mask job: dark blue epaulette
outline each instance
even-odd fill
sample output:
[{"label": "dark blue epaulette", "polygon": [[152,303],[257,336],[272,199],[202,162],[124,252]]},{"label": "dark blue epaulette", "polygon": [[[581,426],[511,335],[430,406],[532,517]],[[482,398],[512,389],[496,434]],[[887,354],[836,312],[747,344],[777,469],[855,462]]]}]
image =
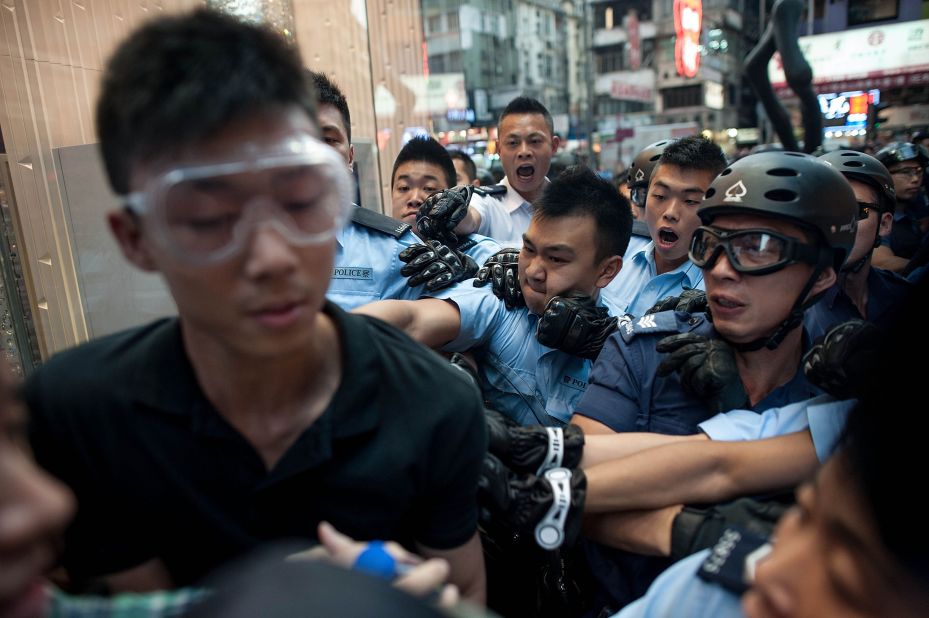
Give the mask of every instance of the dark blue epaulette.
[{"label": "dark blue epaulette", "polygon": [[649,231],[646,223],[639,219],[634,219],[632,222],[632,226],[631,235],[638,236],[650,239]]},{"label": "dark blue epaulette", "polygon": [[507,186],[499,184],[497,185],[475,187],[474,192],[480,195],[502,196],[507,193]]},{"label": "dark blue epaulette", "polygon": [[706,321],[706,315],[701,313],[692,314],[671,310],[647,315],[635,317],[628,314],[619,320],[619,330],[624,341],[628,342],[640,335],[685,333],[693,330]]},{"label": "dark blue epaulette", "polygon": [[411,229],[410,225],[387,216],[362,207],[355,207],[351,217],[352,222],[362,226],[382,233],[398,239]]}]

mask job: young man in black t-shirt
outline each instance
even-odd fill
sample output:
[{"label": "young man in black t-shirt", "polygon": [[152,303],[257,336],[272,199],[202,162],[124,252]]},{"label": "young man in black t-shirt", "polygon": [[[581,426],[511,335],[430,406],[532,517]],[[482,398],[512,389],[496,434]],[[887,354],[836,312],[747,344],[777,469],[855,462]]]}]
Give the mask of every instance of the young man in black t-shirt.
[{"label": "young man in black t-shirt", "polygon": [[295,50],[273,33],[207,10],[148,22],[117,49],[104,74],[96,116],[102,152],[112,189],[125,199],[125,208],[109,215],[109,225],[126,258],[141,269],[162,274],[180,315],[71,349],[48,362],[27,385],[27,400],[34,414],[31,441],[38,461],[75,490],[80,507],[67,536],[64,565],[74,579],[107,575],[113,587],[154,588],[189,584],[222,562],[265,541],[284,537],[313,539],[321,519],[359,539],[394,538],[428,556],[445,557],[464,596],[481,601],[484,593],[483,561],[476,531],[476,483],[484,449],[483,416],[478,392],[464,376],[393,329],[374,320],[347,315],[324,299],[333,265],[334,236],[351,212],[351,184],[343,160],[319,139],[313,91]]}]

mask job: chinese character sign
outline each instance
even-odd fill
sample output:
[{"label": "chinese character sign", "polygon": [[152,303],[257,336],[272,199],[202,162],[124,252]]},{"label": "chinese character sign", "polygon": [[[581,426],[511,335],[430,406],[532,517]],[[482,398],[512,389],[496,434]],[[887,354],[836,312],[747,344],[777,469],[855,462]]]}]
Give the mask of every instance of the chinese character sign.
[{"label": "chinese character sign", "polygon": [[702,25],[702,0],[674,0],[674,20],[676,37],[675,52],[675,62],[677,73],[682,76],[689,78],[696,77],[700,64],[700,40]]}]

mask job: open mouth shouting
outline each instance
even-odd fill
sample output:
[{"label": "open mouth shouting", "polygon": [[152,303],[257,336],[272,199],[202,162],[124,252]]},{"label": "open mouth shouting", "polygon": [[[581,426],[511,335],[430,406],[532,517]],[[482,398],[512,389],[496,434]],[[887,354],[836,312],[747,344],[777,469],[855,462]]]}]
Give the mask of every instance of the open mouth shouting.
[{"label": "open mouth shouting", "polygon": [[516,174],[519,180],[523,182],[531,182],[535,175],[535,169],[534,165],[528,164],[524,164],[519,166],[516,170]]},{"label": "open mouth shouting", "polygon": [[656,244],[663,249],[669,249],[675,246],[680,237],[676,232],[669,228],[662,228],[658,231]]}]

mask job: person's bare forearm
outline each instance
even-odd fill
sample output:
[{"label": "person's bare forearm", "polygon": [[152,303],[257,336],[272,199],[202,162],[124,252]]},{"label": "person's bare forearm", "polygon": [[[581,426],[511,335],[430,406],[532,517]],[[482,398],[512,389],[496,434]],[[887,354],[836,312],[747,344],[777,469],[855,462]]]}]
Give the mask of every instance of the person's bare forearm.
[{"label": "person's bare forearm", "polygon": [[630,432],[626,433],[585,435],[585,441],[581,467],[586,468],[612,460],[626,457],[647,449],[670,444],[688,441],[707,440],[705,434],[698,434],[682,436],[640,432]]},{"label": "person's bare forearm", "polygon": [[659,508],[671,505],[701,502],[716,502],[751,493],[792,487],[807,478],[819,465],[809,431],[804,431],[766,440],[739,442],[710,441],[677,443],[645,450],[625,458],[610,461],[585,469],[588,485],[585,510],[590,513]]},{"label": "person's bare forearm", "polygon": [[422,299],[414,301],[388,300],[375,302],[356,308],[352,312],[377,318],[402,330],[413,339],[431,348],[438,348],[454,339],[457,335],[460,328],[460,315],[457,308],[454,304],[439,299]]},{"label": "person's bare forearm", "polygon": [[448,550],[438,550],[418,544],[417,548],[420,554],[428,558],[442,558],[448,561],[451,568],[449,582],[456,585],[464,598],[474,603],[481,605],[486,604],[486,581],[485,568],[480,538],[476,532],[473,537],[464,544],[456,548]]},{"label": "person's bare forearm", "polygon": [[481,222],[481,217],[479,212],[473,207],[469,207],[467,214],[459,223],[454,230],[455,234],[462,236],[474,233],[479,229]]},{"label": "person's bare forearm", "polygon": [[674,519],[681,509],[681,505],[675,505],[661,509],[633,511],[585,516],[583,526],[583,533],[585,537],[611,547],[644,555],[665,556],[670,555],[671,545],[671,532]]}]

